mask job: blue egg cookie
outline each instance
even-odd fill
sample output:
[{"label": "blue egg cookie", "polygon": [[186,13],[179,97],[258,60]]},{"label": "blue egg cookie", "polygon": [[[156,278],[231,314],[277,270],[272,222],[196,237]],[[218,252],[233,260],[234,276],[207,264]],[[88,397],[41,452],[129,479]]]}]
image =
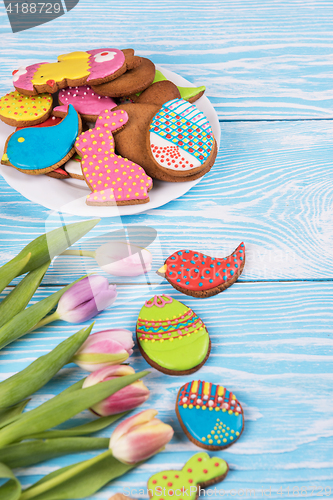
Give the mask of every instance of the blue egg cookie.
[{"label": "blue egg cookie", "polygon": [[244,416],[242,407],[234,394],[222,386],[199,380],[196,380],[183,385],[180,389],[177,396],[176,409],[176,413],[183,430],[189,439],[198,446],[210,450],[220,450],[228,447],[238,440],[244,428]]}]

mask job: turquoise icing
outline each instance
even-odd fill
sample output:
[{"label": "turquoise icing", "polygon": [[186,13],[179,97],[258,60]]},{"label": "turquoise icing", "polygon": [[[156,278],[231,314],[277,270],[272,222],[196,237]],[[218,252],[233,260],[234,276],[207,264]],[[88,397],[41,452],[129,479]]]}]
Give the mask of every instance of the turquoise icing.
[{"label": "turquoise icing", "polygon": [[[189,408],[191,401],[197,401],[189,397],[189,392],[183,390],[192,383],[187,384],[183,386],[178,396],[177,407],[180,418],[187,431],[195,440],[200,442],[205,447],[214,446],[223,448],[232,444],[240,437],[243,427],[243,414],[242,410],[238,415],[227,410],[223,410],[221,405],[215,405],[220,408],[216,412],[216,407],[210,408],[203,399],[202,386],[205,383],[200,381],[198,394],[201,402],[198,409],[194,403],[193,408]],[[212,384],[211,387],[210,399],[215,397],[217,385]],[[222,400],[229,401],[230,392],[227,389]],[[184,408],[183,395],[187,396],[187,400]]]},{"label": "turquoise icing", "polygon": [[68,115],[58,124],[50,127],[33,127],[22,129],[12,134],[8,142],[6,152],[10,163],[17,168],[23,170],[44,170],[59,162],[70,152],[79,133],[79,120],[78,115],[73,106],[69,105]]}]

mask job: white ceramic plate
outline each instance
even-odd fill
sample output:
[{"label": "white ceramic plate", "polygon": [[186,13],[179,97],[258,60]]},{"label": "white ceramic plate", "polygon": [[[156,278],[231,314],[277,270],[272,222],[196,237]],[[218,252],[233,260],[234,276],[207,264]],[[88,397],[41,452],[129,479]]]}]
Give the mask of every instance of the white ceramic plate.
[{"label": "white ceramic plate", "polygon": [[[201,178],[193,181],[172,183],[154,180],[153,189],[149,192],[150,203],[115,207],[88,206],[85,202],[86,198],[90,191],[85,182],[76,179],[60,180],[43,175],[35,176],[25,174],[11,167],[0,165],[0,172],[9,185],[28,199],[33,202],[55,211],[80,216],[113,217],[140,213],[163,205],[183,195],[199,182]],[[221,130],[216,112],[207,97],[203,96],[194,104],[207,116],[212,128],[219,148]],[[157,66],[169,80],[180,86],[194,86],[190,82],[173,72]],[[13,132],[13,128],[0,121],[0,153],[2,154],[7,137]]]}]

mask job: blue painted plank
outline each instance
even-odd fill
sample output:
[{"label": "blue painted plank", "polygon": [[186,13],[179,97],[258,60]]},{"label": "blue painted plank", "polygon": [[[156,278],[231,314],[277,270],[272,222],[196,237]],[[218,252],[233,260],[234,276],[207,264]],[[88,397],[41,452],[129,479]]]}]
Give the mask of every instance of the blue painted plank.
[{"label": "blue painted plank", "polygon": [[[331,279],[333,270],[331,208],[333,168],[331,159],[332,129],[330,121],[314,122],[262,122],[222,123],[222,137],[221,146],[215,166],[195,187],[182,197],[162,207],[137,215],[114,219],[104,218],[89,237],[118,229],[126,225],[142,225],[154,228],[158,231],[158,238],[151,247],[153,254],[153,267],[148,279],[157,282],[155,271],[163,264],[165,258],[178,249],[188,248],[217,256],[229,255],[241,241],[245,241],[247,252],[247,262],[241,280]],[[2,178],[1,182],[2,195],[0,203],[0,263],[4,263],[32,239],[61,223],[59,214],[54,214],[42,207],[29,202],[9,187]],[[74,257],[62,257],[54,263],[43,283],[66,284],[86,272],[96,269],[93,259],[81,259]],[[98,241],[86,244],[87,249],[94,250]],[[72,222],[79,218],[63,215],[65,221]],[[121,283],[127,279],[110,277],[110,281]],[[146,282],[146,277],[135,278],[134,283]]]},{"label": "blue painted plank", "polygon": [[[246,420],[244,433],[238,442],[223,452],[212,452],[228,461],[231,470],[226,480],[217,486],[226,490],[252,488],[256,489],[256,497],[262,497],[261,489],[272,488],[271,498],[282,498],[277,492],[281,486],[287,498],[287,488],[306,487],[309,496],[311,488],[333,488],[332,455],[333,435],[332,362],[333,356],[332,325],[333,283],[237,283],[224,293],[204,301],[187,297],[175,291],[168,285],[161,285],[148,293],[141,286],[119,287],[119,298],[111,308],[97,317],[94,332],[113,326],[127,328],[134,332],[138,313],[144,301],[154,293],[167,293],[189,305],[205,322],[212,339],[212,351],[207,363],[193,376],[173,377],[164,375],[153,369],[144,381],[151,390],[151,397],[141,408],[158,408],[160,417],[174,427],[176,435],[164,451],[142,466],[105,488],[98,494],[91,496],[90,500],[104,499],[126,487],[143,489],[150,475],[166,468],[180,468],[191,455],[200,450],[183,435],[174,412],[175,398],[179,387],[186,382],[198,378],[222,384],[234,392],[244,407]],[[37,356],[44,354],[77,329],[75,325],[58,322],[29,335],[0,351],[1,380],[27,365]],[[84,371],[70,365],[34,396],[28,408],[34,407],[85,375]],[[69,456],[16,472],[24,485],[30,485],[43,475],[64,465],[88,458],[96,453]],[[129,363],[138,371],[148,367],[136,347]],[[72,420],[76,424],[86,422],[90,417],[87,411]],[[42,288],[37,295],[38,300],[57,288],[51,288],[46,292]],[[106,437],[111,434],[108,428],[99,434]],[[237,499],[243,496],[241,492],[234,495]],[[139,497],[139,491],[132,496]]]},{"label": "blue painted plank", "polygon": [[231,120],[252,119],[327,118],[333,116],[332,71],[331,55],[333,44],[332,36],[333,18],[332,3],[328,0],[317,2],[309,0],[287,2],[280,0],[263,3],[256,0],[243,1],[215,0],[204,3],[198,0],[192,1],[162,0],[158,2],[129,0],[124,10],[122,3],[103,1],[80,0],[79,4],[67,14],[49,23],[21,33],[12,34],[6,16],[3,4],[0,5],[1,31],[5,39],[0,72],[1,92],[7,91],[11,84],[11,72],[19,66],[39,61],[54,60],[59,53],[106,46],[133,47],[138,53],[180,74],[195,84],[207,86],[207,94],[214,104],[221,119]]}]

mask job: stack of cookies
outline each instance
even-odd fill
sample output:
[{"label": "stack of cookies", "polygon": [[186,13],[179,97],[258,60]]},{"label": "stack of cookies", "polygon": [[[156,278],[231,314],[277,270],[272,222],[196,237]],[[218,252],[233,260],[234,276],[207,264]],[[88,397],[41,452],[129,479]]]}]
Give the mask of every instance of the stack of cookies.
[{"label": "stack of cookies", "polygon": [[203,95],[205,88],[178,87],[164,76],[149,59],[136,56],[133,49],[106,48],[74,52],[59,56],[56,63],[38,63],[13,71],[13,83],[16,90],[7,94],[0,99],[0,119],[17,129],[7,139],[1,163],[31,175],[47,175],[63,179],[71,177],[84,180],[91,191],[85,202],[90,205],[126,205],[148,202],[154,179],[172,182],[179,182],[197,179],[209,171],[214,163],[218,150],[209,121],[193,103]]}]

